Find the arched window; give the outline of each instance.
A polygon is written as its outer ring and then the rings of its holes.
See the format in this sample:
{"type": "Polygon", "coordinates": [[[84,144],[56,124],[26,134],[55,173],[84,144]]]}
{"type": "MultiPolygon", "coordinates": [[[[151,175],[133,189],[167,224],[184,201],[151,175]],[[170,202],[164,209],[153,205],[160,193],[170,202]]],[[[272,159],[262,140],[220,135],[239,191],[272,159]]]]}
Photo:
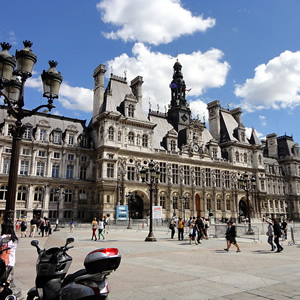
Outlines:
{"type": "Polygon", "coordinates": [[[26,187],[22,186],[21,185],[18,189],[17,198],[17,200],[21,201],[25,201],[26,199],[26,195],[27,191],[26,187]]]}
{"type": "Polygon", "coordinates": [[[64,192],[64,202],[72,202],[72,190],[68,189],[67,188],[64,192]]]}
{"type": "Polygon", "coordinates": [[[42,201],[43,197],[43,189],[41,187],[37,187],[36,189],[35,187],[34,196],[34,201],[42,201]]]}
{"type": "Polygon", "coordinates": [[[59,188],[52,188],[50,191],[50,198],[49,200],[50,202],[57,201],[57,192],[59,188]]]}
{"type": "Polygon", "coordinates": [[[235,154],[236,158],[236,162],[239,162],[239,152],[236,152],[235,154]]]}
{"type": "Polygon", "coordinates": [[[7,200],[7,194],[8,186],[1,186],[0,189],[0,200],[7,200]]]}
{"type": "Polygon", "coordinates": [[[108,139],[111,141],[115,140],[114,139],[114,129],[111,125],[111,127],[109,127],[108,134],[108,139]]]}
{"type": "Polygon", "coordinates": [[[148,147],[148,135],[144,134],[142,137],[142,146],[144,147],[148,147]]]}
{"type": "Polygon", "coordinates": [[[134,133],[133,132],[129,132],[128,136],[128,140],[129,144],[134,144],[134,133]]]}
{"type": "Polygon", "coordinates": [[[128,116],[130,117],[134,117],[134,105],[133,104],[129,104],[128,107],[128,116]]]}

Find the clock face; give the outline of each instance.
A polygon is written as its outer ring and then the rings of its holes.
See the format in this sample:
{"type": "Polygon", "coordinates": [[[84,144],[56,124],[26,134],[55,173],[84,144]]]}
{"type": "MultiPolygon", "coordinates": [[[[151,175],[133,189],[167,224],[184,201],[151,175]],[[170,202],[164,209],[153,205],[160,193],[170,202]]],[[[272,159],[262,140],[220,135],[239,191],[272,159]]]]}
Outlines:
{"type": "Polygon", "coordinates": [[[193,146],[193,150],[194,152],[198,152],[199,150],[199,145],[195,144],[193,146]]]}

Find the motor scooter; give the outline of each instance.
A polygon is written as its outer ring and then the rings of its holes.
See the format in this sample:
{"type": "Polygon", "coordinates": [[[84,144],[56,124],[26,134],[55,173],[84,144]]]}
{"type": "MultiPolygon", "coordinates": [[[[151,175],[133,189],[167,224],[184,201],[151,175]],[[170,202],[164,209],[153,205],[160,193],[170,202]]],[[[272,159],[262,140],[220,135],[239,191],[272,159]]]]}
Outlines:
{"type": "Polygon", "coordinates": [[[46,300],[53,300],[59,299],[63,300],[96,299],[108,299],[110,288],[106,278],[108,275],[119,267],[121,259],[121,255],[117,248],[103,248],[97,249],[88,253],[84,261],[85,268],[78,271],[72,274],[67,275],[68,270],[72,262],[72,257],[66,252],[74,246],[67,246],[75,240],[72,238],[68,238],[64,246],[58,247],[54,247],[47,249],[42,249],[38,246],[39,242],[35,239],[31,243],[32,246],[36,247],[38,255],[38,259],[36,265],[36,274],[35,287],[30,290],[27,294],[27,300],[35,299],[46,300]]]}
{"type": "MultiPolygon", "coordinates": [[[[0,258],[0,300],[6,300],[10,299],[12,300],[17,298],[13,295],[13,292],[11,288],[10,289],[9,284],[5,275],[6,269],[6,264],[4,259],[0,258]]],[[[1,249],[0,250],[0,257],[6,251],[10,250],[10,249],[7,245],[7,244],[10,240],[10,237],[6,237],[2,239],[0,245],[1,249]]]]}

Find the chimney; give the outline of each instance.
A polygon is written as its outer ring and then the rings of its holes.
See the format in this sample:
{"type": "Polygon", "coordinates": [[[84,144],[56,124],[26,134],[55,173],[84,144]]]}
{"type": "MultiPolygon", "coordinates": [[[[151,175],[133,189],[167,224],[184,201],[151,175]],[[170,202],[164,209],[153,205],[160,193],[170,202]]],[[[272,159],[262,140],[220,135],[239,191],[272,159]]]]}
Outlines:
{"type": "Polygon", "coordinates": [[[106,71],[105,65],[101,64],[94,70],[93,78],[94,76],[94,90],[93,109],[93,120],[99,113],[99,111],[104,99],[104,75],[106,71]]]}
{"type": "Polygon", "coordinates": [[[131,83],[130,87],[131,87],[133,95],[136,96],[137,99],[141,106],[142,104],[142,85],[144,81],[142,76],[138,76],[132,80],[131,83]]]}

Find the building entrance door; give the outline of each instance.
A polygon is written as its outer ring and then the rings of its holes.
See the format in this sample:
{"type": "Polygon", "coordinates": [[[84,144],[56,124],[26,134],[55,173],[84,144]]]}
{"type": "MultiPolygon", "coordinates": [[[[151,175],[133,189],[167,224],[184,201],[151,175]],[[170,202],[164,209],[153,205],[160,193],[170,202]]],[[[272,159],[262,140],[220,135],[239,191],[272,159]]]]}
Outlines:
{"type": "Polygon", "coordinates": [[[132,220],[133,219],[142,219],[143,217],[143,212],[144,206],[142,198],[138,195],[136,193],[131,202],[130,212],[132,220]]]}
{"type": "Polygon", "coordinates": [[[201,216],[201,211],[200,198],[199,194],[196,194],[195,196],[196,212],[196,216],[201,216]]]}

